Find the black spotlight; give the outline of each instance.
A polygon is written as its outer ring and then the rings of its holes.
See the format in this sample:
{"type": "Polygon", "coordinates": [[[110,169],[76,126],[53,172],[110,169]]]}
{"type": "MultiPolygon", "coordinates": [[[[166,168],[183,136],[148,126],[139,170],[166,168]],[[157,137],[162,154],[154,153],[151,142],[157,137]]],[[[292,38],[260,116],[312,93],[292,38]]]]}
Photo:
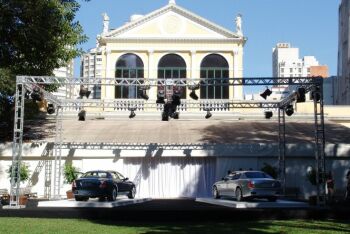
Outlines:
{"type": "Polygon", "coordinates": [[[272,92],[268,87],[264,92],[259,95],[266,100],[267,96],[269,96],[273,93],[272,92]]]}
{"type": "Polygon", "coordinates": [[[311,91],[310,95],[310,99],[312,100],[316,99],[316,101],[320,101],[321,97],[320,92],[320,87],[318,86],[316,86],[315,90],[311,91]]]}
{"type": "Polygon", "coordinates": [[[273,112],[271,111],[265,111],[264,114],[266,119],[270,119],[273,115],[273,112]]]}
{"type": "Polygon", "coordinates": [[[165,100],[163,99],[165,99],[164,90],[159,90],[157,96],[157,98],[156,103],[159,104],[165,104],[165,100]]]}
{"type": "Polygon", "coordinates": [[[288,117],[289,116],[290,116],[294,114],[294,110],[293,105],[288,105],[285,110],[285,111],[288,117]]]}
{"type": "Polygon", "coordinates": [[[27,90],[25,93],[25,97],[26,99],[30,99],[30,95],[31,95],[30,91],[27,90]]]}
{"type": "Polygon", "coordinates": [[[53,104],[48,104],[47,111],[48,115],[49,113],[50,115],[55,113],[55,109],[53,104]]]}
{"type": "Polygon", "coordinates": [[[207,109],[207,113],[205,117],[207,119],[208,119],[212,117],[212,113],[208,110],[207,109]]]}
{"type": "Polygon", "coordinates": [[[140,90],[140,97],[145,100],[147,100],[145,101],[149,100],[149,96],[147,95],[146,90],[140,90]]]}
{"type": "Polygon", "coordinates": [[[129,118],[131,119],[135,117],[136,115],[135,111],[137,109],[135,108],[128,108],[128,109],[130,112],[129,118]]]}
{"type": "Polygon", "coordinates": [[[177,92],[173,94],[172,99],[172,105],[175,106],[179,106],[181,103],[180,98],[180,94],[177,92]]]}
{"type": "Polygon", "coordinates": [[[189,96],[193,99],[196,100],[200,99],[199,98],[196,93],[195,90],[192,90],[189,96]]]}
{"type": "Polygon", "coordinates": [[[38,87],[34,87],[33,92],[31,94],[31,98],[35,101],[39,101],[39,102],[43,100],[42,95],[41,91],[40,93],[40,88],[38,87]]]}
{"type": "Polygon", "coordinates": [[[297,98],[296,102],[299,103],[305,102],[306,101],[306,97],[305,96],[306,92],[305,88],[298,88],[297,94],[297,98]]]}
{"type": "Polygon", "coordinates": [[[162,113],[162,121],[169,121],[169,115],[171,115],[172,114],[173,106],[171,103],[167,103],[165,104],[164,105],[164,109],[162,113]]]}
{"type": "Polygon", "coordinates": [[[91,93],[91,90],[90,92],[86,86],[85,88],[82,84],[80,87],[79,95],[81,99],[82,98],[85,96],[86,98],[90,98],[89,97],[91,93]]]}
{"type": "Polygon", "coordinates": [[[86,117],[86,111],[85,110],[81,110],[78,114],[78,120],[81,121],[85,121],[86,117]]]}

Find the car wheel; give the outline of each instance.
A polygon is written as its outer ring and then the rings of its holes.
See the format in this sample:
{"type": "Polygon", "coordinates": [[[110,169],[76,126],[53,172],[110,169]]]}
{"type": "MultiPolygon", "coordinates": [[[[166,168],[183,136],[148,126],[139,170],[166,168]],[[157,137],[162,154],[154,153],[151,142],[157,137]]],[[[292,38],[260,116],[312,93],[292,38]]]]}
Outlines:
{"type": "Polygon", "coordinates": [[[242,190],[240,188],[236,188],[235,194],[236,196],[236,200],[238,201],[242,201],[243,199],[242,190]]]}
{"type": "Polygon", "coordinates": [[[214,186],[213,189],[213,196],[215,199],[219,199],[220,197],[219,191],[218,191],[216,186],[214,186]]]}
{"type": "Polygon", "coordinates": [[[276,202],[277,198],[278,197],[269,197],[268,200],[270,202],[276,202]]]}
{"type": "Polygon", "coordinates": [[[129,192],[128,194],[128,198],[130,199],[134,199],[135,198],[136,190],[135,186],[133,186],[129,192]]]}
{"type": "Polygon", "coordinates": [[[114,187],[111,192],[109,196],[108,197],[108,201],[115,201],[117,196],[117,189],[114,187]]]}

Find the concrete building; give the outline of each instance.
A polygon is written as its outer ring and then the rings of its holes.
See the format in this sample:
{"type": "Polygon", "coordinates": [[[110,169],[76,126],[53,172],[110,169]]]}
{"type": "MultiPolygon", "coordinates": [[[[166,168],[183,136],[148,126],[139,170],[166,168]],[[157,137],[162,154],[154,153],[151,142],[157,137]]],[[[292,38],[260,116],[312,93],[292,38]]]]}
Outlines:
{"type": "MultiPolygon", "coordinates": [[[[80,73],[81,77],[85,77],[102,78],[102,72],[103,68],[102,61],[103,60],[102,51],[98,48],[94,48],[89,50],[89,52],[84,54],[81,58],[81,69],[80,73]]],[[[93,87],[89,87],[92,92],[92,96],[91,97],[95,99],[100,99],[101,97],[101,87],[99,86],[91,86],[93,87]]]]}
{"type": "Polygon", "coordinates": [[[305,56],[302,58],[299,57],[299,48],[293,48],[290,43],[278,43],[274,49],[273,47],[273,77],[306,77],[313,76],[319,74],[328,74],[328,70],[327,66],[320,66],[318,60],[313,56],[305,56]]]}
{"type": "Polygon", "coordinates": [[[350,21],[350,4],[348,0],[342,0],[339,9],[339,33],[338,56],[338,76],[339,78],[335,93],[335,104],[340,105],[350,105],[350,45],[349,47],[350,39],[350,31],[349,27],[350,21]]]}
{"type": "MultiPolygon", "coordinates": [[[[54,70],[53,73],[55,77],[73,77],[74,75],[74,61],[73,59],[66,65],[54,70]]],[[[58,88],[57,92],[52,93],[60,99],[63,98],[69,98],[69,99],[74,97],[76,93],[73,87],[67,86],[62,86],[58,88]]]]}

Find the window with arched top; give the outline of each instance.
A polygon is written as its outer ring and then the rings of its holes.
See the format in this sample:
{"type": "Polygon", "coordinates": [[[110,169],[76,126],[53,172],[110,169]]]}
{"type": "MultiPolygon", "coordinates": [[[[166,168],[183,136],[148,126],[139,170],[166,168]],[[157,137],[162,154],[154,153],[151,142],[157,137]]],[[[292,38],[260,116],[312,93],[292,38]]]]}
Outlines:
{"type": "Polygon", "coordinates": [[[200,70],[200,78],[204,78],[209,79],[208,83],[213,85],[207,86],[201,86],[200,91],[200,99],[229,99],[229,65],[226,59],[222,56],[218,54],[209,54],[202,60],[200,70]]]}
{"type": "MultiPolygon", "coordinates": [[[[183,78],[187,78],[187,69],[185,60],[180,56],[176,54],[167,54],[161,58],[158,64],[158,78],[169,79],[183,78]]],[[[186,97],[186,89],[185,87],[181,87],[177,89],[181,92],[181,98],[185,99],[186,97]]]]}
{"type": "MultiPolygon", "coordinates": [[[[116,64],[116,68],[115,77],[118,78],[144,78],[144,65],[140,57],[135,54],[130,53],[122,55],[117,61],[116,64]]],[[[141,98],[140,95],[141,91],[139,87],[135,86],[115,86],[115,98],[118,99],[136,99],[141,98]]]]}

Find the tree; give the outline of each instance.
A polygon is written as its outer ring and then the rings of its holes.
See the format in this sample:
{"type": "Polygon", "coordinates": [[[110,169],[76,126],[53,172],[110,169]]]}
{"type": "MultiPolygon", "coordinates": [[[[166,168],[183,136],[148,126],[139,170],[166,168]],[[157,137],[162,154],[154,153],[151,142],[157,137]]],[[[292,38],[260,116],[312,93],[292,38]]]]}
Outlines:
{"type": "MultiPolygon", "coordinates": [[[[83,51],[76,47],[84,42],[88,39],[83,33],[82,26],[75,19],[76,12],[80,9],[80,4],[74,0],[0,0],[0,95],[1,102],[7,102],[11,104],[10,100],[7,96],[13,96],[15,89],[15,75],[33,75],[38,76],[51,75],[54,69],[65,65],[72,59],[80,55],[83,51]]],[[[0,107],[0,116],[7,112],[0,107]]]]}

